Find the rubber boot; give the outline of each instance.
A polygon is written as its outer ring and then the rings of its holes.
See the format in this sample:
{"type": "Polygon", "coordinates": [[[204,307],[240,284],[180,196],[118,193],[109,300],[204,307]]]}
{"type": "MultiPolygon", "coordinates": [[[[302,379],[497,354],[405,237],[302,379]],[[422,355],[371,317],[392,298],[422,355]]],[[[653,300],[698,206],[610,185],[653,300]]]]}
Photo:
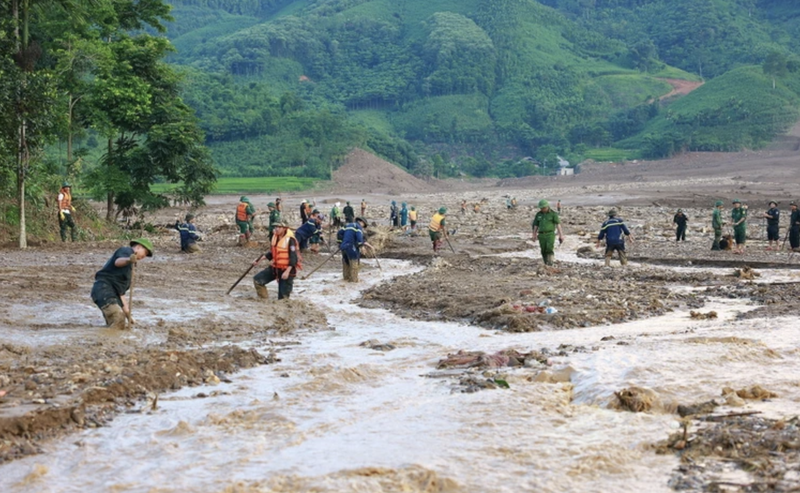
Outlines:
{"type": "Polygon", "coordinates": [[[238,238],[238,243],[237,241],[238,246],[244,246],[245,242],[245,235],[241,234],[240,234],[238,238]]]}
{"type": "Polygon", "coordinates": [[[107,305],[101,309],[108,328],[115,330],[125,330],[125,325],[126,317],[121,307],[115,303],[107,305]]]}
{"type": "Polygon", "coordinates": [[[268,299],[268,291],[266,286],[258,283],[255,279],[253,282],[257,295],[258,299],[268,299]]]}
{"type": "Polygon", "coordinates": [[[621,251],[619,253],[620,257],[620,261],[621,265],[625,266],[628,262],[627,255],[625,252],[621,251]]]}
{"type": "Polygon", "coordinates": [[[546,258],[546,265],[551,266],[555,265],[554,264],[554,254],[548,254],[546,258]]]}
{"type": "Polygon", "coordinates": [[[356,261],[351,261],[350,268],[350,277],[349,281],[352,282],[358,282],[358,275],[360,267],[360,263],[356,261]]]}
{"type": "Polygon", "coordinates": [[[714,251],[720,251],[721,249],[720,244],[718,241],[714,241],[712,244],[712,246],[711,250],[714,251]]]}
{"type": "Polygon", "coordinates": [[[604,262],[605,267],[609,267],[611,266],[610,261],[611,263],[611,257],[608,255],[606,255],[605,258],[605,264],[604,262]]]}
{"type": "Polygon", "coordinates": [[[349,264],[343,260],[342,263],[342,270],[343,280],[345,281],[349,281],[350,279],[350,271],[349,264]]]}

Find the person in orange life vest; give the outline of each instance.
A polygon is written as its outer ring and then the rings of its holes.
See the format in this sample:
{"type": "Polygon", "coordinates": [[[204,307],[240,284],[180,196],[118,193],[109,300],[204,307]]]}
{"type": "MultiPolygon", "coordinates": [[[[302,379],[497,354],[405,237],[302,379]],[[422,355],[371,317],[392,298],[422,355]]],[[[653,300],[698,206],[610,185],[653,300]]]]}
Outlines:
{"type": "Polygon", "coordinates": [[[239,228],[239,245],[242,245],[248,242],[253,232],[253,217],[255,216],[256,212],[247,196],[242,196],[237,207],[236,218],[236,223],[239,228]]]}
{"type": "Polygon", "coordinates": [[[71,241],[76,241],[76,235],[75,226],[72,215],[75,209],[72,205],[71,186],[68,182],[64,182],[59,192],[57,200],[60,234],[62,242],[66,242],[66,231],[69,227],[71,241]]]}
{"type": "Polygon", "coordinates": [[[258,297],[264,299],[268,298],[266,285],[275,279],[278,284],[278,299],[289,299],[292,291],[294,278],[302,267],[301,264],[302,260],[298,242],[285,220],[275,224],[275,228],[270,250],[256,260],[254,265],[264,259],[270,260],[270,266],[254,276],[254,284],[258,297]]]}

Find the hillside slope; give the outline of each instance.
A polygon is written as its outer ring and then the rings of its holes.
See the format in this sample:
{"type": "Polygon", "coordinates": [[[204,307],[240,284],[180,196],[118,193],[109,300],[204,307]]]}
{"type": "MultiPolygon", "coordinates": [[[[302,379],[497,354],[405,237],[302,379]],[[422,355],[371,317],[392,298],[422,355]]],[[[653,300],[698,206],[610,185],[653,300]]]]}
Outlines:
{"type": "MultiPolygon", "coordinates": [[[[683,149],[731,149],[762,146],[783,129],[799,102],[783,92],[779,99],[789,109],[760,104],[758,95],[747,94],[747,87],[769,53],[781,56],[785,67],[774,74],[782,91],[795,92],[784,80],[796,70],[792,24],[778,19],[787,9],[765,0],[753,4],[731,0],[599,0],[591,4],[564,0],[461,0],[391,2],[382,0],[175,0],[174,41],[179,50],[173,61],[205,74],[217,74],[227,90],[254,104],[256,113],[267,105],[284,110],[287,96],[301,102],[305,111],[328,111],[362,129],[345,132],[348,140],[337,151],[372,140],[392,144],[372,147],[375,151],[417,173],[427,173],[414,154],[433,160],[438,155],[457,164],[446,168],[451,174],[466,170],[495,175],[503,163],[534,155],[548,170],[557,154],[579,159],[584,150],[619,144],[653,154],[656,146],[668,153],[683,149]],[[724,113],[733,98],[751,114],[729,125],[721,120],[691,139],[675,139],[672,145],[653,144],[649,138],[656,132],[669,131],[670,114],[724,113]],[[730,76],[727,83],[717,85],[715,97],[694,97],[672,111],[664,106],[675,98],[657,102],[673,88],[665,79],[701,81],[701,77],[720,77],[750,63],[749,77],[730,76]],[[384,153],[383,148],[401,149],[407,139],[416,152],[384,153]],[[776,117],[781,123],[762,128],[761,122],[776,117]],[[272,94],[272,102],[267,102],[249,94],[272,94]],[[477,159],[486,165],[466,166],[466,159],[477,159]]],[[[204,101],[205,111],[222,107],[213,119],[199,115],[220,155],[233,156],[241,147],[251,157],[275,143],[298,142],[306,154],[314,152],[300,129],[276,139],[282,128],[241,119],[223,95],[214,102],[204,101]]],[[[317,175],[329,167],[322,163],[309,168],[302,157],[289,164],[270,164],[271,173],[284,168],[317,175]]],[[[327,155],[314,158],[341,164],[344,154],[327,155]]],[[[258,171],[258,163],[249,165],[248,175],[258,171]]]]}

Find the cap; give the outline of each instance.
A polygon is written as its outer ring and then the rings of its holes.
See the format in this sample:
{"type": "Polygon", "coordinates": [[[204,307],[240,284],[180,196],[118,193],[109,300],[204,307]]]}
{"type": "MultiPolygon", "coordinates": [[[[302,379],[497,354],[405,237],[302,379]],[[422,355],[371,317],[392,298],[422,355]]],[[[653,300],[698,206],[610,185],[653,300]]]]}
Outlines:
{"type": "Polygon", "coordinates": [[[393,199],[391,202],[392,205],[396,205],[396,203],[393,199]]]}
{"type": "Polygon", "coordinates": [[[609,217],[613,217],[617,215],[618,211],[615,209],[613,208],[608,211],[608,215],[609,217]]]}
{"type": "Polygon", "coordinates": [[[301,204],[302,204],[309,202],[305,199],[304,198],[301,202],[301,204]]]}
{"type": "Polygon", "coordinates": [[[65,181],[62,184],[62,188],[71,188],[71,186],[69,182],[65,181]]]}
{"type": "Polygon", "coordinates": [[[768,204],[773,205],[777,206],[778,204],[777,202],[773,200],[773,201],[768,202],[770,203],[768,204]]]}
{"type": "Polygon", "coordinates": [[[132,247],[137,244],[142,246],[148,251],[147,256],[149,257],[153,257],[153,246],[151,241],[147,239],[143,238],[131,240],[130,245],[132,247]]]}
{"type": "Polygon", "coordinates": [[[188,221],[186,222],[193,220],[195,216],[191,213],[187,213],[185,217],[185,221],[188,221]]]}
{"type": "Polygon", "coordinates": [[[311,214],[313,215],[314,214],[318,214],[321,212],[317,209],[313,209],[315,210],[312,210],[311,214]]]}
{"type": "Polygon", "coordinates": [[[441,214],[445,214],[447,213],[447,209],[445,207],[441,207],[438,209],[438,213],[441,214]]]}
{"type": "Polygon", "coordinates": [[[538,203],[538,207],[541,208],[545,208],[550,206],[549,202],[545,199],[541,199],[538,203]]]}
{"type": "Polygon", "coordinates": [[[797,203],[795,201],[791,201],[789,205],[792,206],[797,206],[797,203]]]}
{"type": "Polygon", "coordinates": [[[683,213],[683,209],[681,208],[680,207],[677,211],[677,213],[683,213]]]}
{"type": "Polygon", "coordinates": [[[722,200],[718,200],[715,202],[715,206],[717,207],[725,205],[724,204],[722,200]]]}

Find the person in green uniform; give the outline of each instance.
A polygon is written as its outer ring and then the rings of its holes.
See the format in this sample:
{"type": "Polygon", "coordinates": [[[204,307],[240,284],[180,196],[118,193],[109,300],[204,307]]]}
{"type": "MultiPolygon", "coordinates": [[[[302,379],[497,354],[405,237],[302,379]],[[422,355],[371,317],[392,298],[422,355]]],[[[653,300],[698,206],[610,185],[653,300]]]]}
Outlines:
{"type": "Polygon", "coordinates": [[[717,251],[721,250],[720,243],[722,236],[722,231],[724,223],[722,217],[722,211],[724,204],[722,200],[717,200],[712,215],[712,227],[714,231],[714,238],[711,251],[717,251]]]}
{"type": "Polygon", "coordinates": [[[747,209],[744,207],[739,199],[734,199],[733,204],[733,208],[731,212],[731,216],[733,224],[734,236],[736,247],[735,254],[743,254],[745,249],[746,237],[746,229],[747,209]]]}
{"type": "Polygon", "coordinates": [[[540,245],[541,253],[545,265],[553,265],[556,234],[558,235],[559,243],[563,242],[563,234],[558,213],[551,209],[548,201],[542,198],[537,205],[541,209],[536,215],[532,223],[533,234],[532,234],[534,243],[539,241],[540,245]]]}
{"type": "Polygon", "coordinates": [[[248,197],[242,195],[238,204],[235,218],[237,226],[239,229],[239,240],[238,244],[241,246],[248,243],[254,229],[253,226],[253,217],[255,216],[256,212],[248,197]]]}
{"type": "Polygon", "coordinates": [[[268,229],[270,242],[273,236],[273,233],[277,223],[281,222],[281,213],[275,202],[268,203],[269,217],[269,225],[268,229]]]}

